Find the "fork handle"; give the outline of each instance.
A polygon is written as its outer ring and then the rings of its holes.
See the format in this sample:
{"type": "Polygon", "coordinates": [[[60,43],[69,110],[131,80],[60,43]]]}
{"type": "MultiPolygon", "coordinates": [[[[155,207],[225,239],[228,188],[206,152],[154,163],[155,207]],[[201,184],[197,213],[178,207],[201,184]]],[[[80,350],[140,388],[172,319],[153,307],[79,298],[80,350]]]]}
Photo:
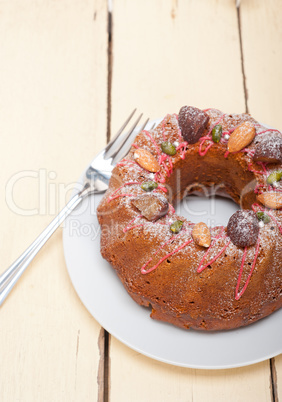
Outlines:
{"type": "Polygon", "coordinates": [[[78,206],[88,193],[87,188],[88,187],[84,187],[78,194],[74,195],[71,199],[61,211],[51,222],[46,228],[34,241],[20,256],[0,277],[0,307],[4,301],[25,270],[43,246],[60,225],[73,210],[78,206]]]}

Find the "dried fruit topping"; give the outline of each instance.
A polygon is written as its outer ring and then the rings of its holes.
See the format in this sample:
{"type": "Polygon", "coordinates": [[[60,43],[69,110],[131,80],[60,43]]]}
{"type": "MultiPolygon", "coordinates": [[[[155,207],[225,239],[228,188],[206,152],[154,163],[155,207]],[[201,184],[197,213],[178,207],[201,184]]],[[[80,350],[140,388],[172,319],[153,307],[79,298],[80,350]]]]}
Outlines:
{"type": "Polygon", "coordinates": [[[132,200],[132,204],[139,210],[144,217],[150,221],[153,221],[158,219],[165,215],[169,209],[169,204],[167,200],[163,195],[159,194],[144,194],[139,196],[132,200]]]}
{"type": "Polygon", "coordinates": [[[216,125],[212,130],[212,138],[213,142],[218,143],[220,142],[222,135],[222,126],[220,125],[216,125]]]}
{"type": "Polygon", "coordinates": [[[209,228],[205,223],[201,222],[199,222],[193,227],[192,234],[194,241],[197,245],[204,247],[209,247],[211,243],[211,236],[209,228]]]}
{"type": "Polygon", "coordinates": [[[276,183],[281,180],[282,176],[282,171],[277,171],[273,172],[268,176],[266,182],[267,180],[267,184],[272,185],[275,183],[276,183]]]}
{"type": "Polygon", "coordinates": [[[264,224],[268,224],[271,220],[268,214],[262,211],[260,211],[256,213],[258,220],[263,222],[264,224]]]}
{"type": "Polygon", "coordinates": [[[258,201],[268,208],[273,209],[281,209],[282,207],[282,193],[274,192],[264,192],[266,193],[262,193],[257,196],[258,201]]]}
{"type": "Polygon", "coordinates": [[[255,212],[245,210],[241,210],[234,213],[230,218],[227,227],[227,233],[234,245],[241,247],[246,247],[254,245],[257,241],[258,236],[259,232],[259,226],[257,218],[255,212]]]}
{"type": "Polygon", "coordinates": [[[253,159],[255,161],[259,161],[267,163],[277,163],[282,162],[282,137],[276,134],[272,133],[273,134],[259,136],[260,140],[256,147],[255,153],[253,159]]]}
{"type": "Polygon", "coordinates": [[[145,192],[150,192],[157,188],[158,187],[158,183],[154,181],[149,181],[147,182],[143,182],[141,185],[142,190],[147,191],[145,192]]]}
{"type": "Polygon", "coordinates": [[[161,143],[161,147],[162,151],[168,155],[172,156],[176,154],[176,149],[175,145],[167,141],[165,141],[161,143]]]}
{"type": "Polygon", "coordinates": [[[228,151],[231,153],[240,151],[246,147],[252,142],[255,137],[256,133],[256,130],[254,126],[251,122],[246,121],[238,126],[233,132],[230,136],[229,140],[228,141],[228,151]]]}
{"type": "Polygon", "coordinates": [[[160,166],[158,162],[154,156],[148,151],[144,149],[140,148],[138,148],[134,153],[134,158],[139,165],[145,169],[149,171],[154,173],[159,171],[160,170],[160,166]]]}
{"type": "Polygon", "coordinates": [[[194,144],[199,140],[207,126],[209,119],[208,114],[201,110],[197,108],[189,106],[183,106],[180,110],[178,120],[179,124],[184,140],[190,144],[194,144]]]}
{"type": "Polygon", "coordinates": [[[171,224],[170,227],[171,232],[175,234],[179,233],[181,230],[183,225],[183,221],[179,220],[177,220],[171,224]]]}

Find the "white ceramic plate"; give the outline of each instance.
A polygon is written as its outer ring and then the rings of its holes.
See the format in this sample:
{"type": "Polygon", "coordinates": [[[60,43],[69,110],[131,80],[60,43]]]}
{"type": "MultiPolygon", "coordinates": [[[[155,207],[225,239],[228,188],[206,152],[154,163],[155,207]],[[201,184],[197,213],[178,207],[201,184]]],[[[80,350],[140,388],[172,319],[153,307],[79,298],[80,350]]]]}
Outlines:
{"type": "MultiPolygon", "coordinates": [[[[150,319],[150,310],[135,303],[127,293],[113,269],[100,255],[100,230],[96,215],[96,209],[102,196],[96,195],[88,198],[81,205],[66,221],[63,234],[64,251],[68,271],[74,287],[84,305],[95,319],[112,335],[131,348],[149,357],[174,365],[193,368],[212,369],[219,369],[243,366],[259,362],[282,353],[282,308],[266,318],[246,327],[228,331],[212,332],[200,332],[192,330],[183,330],[168,324],[150,319]]],[[[198,198],[191,196],[189,200],[189,212],[183,203],[180,212],[187,217],[192,216],[193,221],[205,221],[212,224],[226,224],[230,216],[237,208],[232,201],[216,198],[214,202],[209,199],[198,198]]]]}

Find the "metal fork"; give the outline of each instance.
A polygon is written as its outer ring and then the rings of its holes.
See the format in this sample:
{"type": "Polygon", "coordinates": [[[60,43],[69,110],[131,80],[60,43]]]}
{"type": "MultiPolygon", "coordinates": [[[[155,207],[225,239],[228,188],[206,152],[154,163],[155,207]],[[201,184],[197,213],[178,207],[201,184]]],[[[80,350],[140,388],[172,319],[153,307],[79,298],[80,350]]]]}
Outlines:
{"type": "MultiPolygon", "coordinates": [[[[134,123],[128,132],[123,132],[137,110],[135,109],[126,120],[120,129],[109,143],[93,160],[85,172],[84,176],[82,189],[77,193],[71,199],[61,211],[35,240],[20,256],[0,277],[0,307],[25,270],[43,246],[55,231],[71,212],[81,203],[83,199],[91,194],[98,193],[102,193],[107,190],[112,171],[117,162],[121,160],[128,152],[133,141],[132,136],[142,116],[142,113],[134,123]]],[[[147,119],[139,131],[142,131],[146,126],[149,120],[147,119]]]]}

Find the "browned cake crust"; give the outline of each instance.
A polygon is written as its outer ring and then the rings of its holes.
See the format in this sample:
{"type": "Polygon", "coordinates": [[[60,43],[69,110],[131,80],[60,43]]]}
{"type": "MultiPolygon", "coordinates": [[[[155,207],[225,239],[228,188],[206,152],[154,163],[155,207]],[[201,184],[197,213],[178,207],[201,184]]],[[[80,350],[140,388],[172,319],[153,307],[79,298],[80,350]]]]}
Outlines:
{"type": "Polygon", "coordinates": [[[151,317],[185,328],[208,330],[230,329],[250,324],[270,314],[282,306],[282,203],[282,183],[280,175],[281,163],[279,152],[282,136],[280,132],[263,127],[247,114],[227,115],[214,109],[199,112],[195,107],[187,118],[187,106],[177,115],[167,115],[155,129],[139,133],[128,155],[114,168],[109,187],[98,208],[98,216],[101,227],[101,254],[114,268],[129,294],[138,304],[152,308],[151,317]],[[192,193],[207,194],[207,189],[229,196],[245,210],[251,211],[251,221],[247,212],[231,217],[227,227],[204,228],[206,232],[188,220],[176,214],[173,207],[185,196],[192,193]],[[170,146],[168,155],[164,146],[168,141],[170,146]],[[151,168],[150,162],[157,162],[157,167],[151,168]],[[192,131],[193,142],[189,140],[192,131]],[[273,136],[275,144],[270,143],[273,136]],[[234,150],[238,144],[240,150],[234,150]]]}

